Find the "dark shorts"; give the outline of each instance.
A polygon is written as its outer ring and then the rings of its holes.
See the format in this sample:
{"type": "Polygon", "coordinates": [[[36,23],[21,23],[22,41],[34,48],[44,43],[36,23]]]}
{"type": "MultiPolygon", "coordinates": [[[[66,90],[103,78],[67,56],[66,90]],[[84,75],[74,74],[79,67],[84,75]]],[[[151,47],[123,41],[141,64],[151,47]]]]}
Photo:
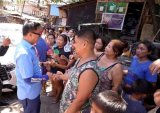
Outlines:
{"type": "Polygon", "coordinates": [[[38,97],[32,100],[29,99],[19,100],[23,107],[24,111],[24,113],[40,113],[40,107],[41,103],[40,100],[40,96],[38,96],[38,97]]]}

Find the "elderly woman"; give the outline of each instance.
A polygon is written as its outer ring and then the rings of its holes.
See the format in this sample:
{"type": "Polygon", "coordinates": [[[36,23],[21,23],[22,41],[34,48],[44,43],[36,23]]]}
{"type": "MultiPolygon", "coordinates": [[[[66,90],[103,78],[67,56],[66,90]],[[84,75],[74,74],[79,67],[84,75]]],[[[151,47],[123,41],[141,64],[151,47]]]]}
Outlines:
{"type": "Polygon", "coordinates": [[[118,56],[120,56],[123,52],[124,47],[125,49],[125,45],[122,41],[115,39],[116,40],[111,40],[107,46],[106,47],[104,53],[101,54],[98,59],[98,66],[99,66],[101,70],[100,79],[100,92],[102,92],[106,90],[111,90],[118,91],[120,88],[122,82],[123,76],[122,66],[118,60],[118,56]]]}

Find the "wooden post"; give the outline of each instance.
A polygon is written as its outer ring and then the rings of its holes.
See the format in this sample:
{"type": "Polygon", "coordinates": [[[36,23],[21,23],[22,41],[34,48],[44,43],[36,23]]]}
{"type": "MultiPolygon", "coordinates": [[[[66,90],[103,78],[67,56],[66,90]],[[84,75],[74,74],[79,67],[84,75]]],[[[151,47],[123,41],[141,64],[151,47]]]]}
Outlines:
{"type": "Polygon", "coordinates": [[[153,0],[146,0],[150,9],[152,18],[153,20],[153,25],[154,29],[153,27],[154,31],[154,35],[158,30],[158,22],[156,18],[155,9],[155,1],[153,0]]]}
{"type": "Polygon", "coordinates": [[[21,15],[22,16],[25,4],[26,1],[24,0],[22,8],[21,15]]]}
{"type": "MultiPolygon", "coordinates": [[[[158,36],[160,36],[160,28],[152,40],[152,43],[157,37],[158,36]]],[[[160,37],[158,37],[158,38],[159,38],[160,37]]]]}
{"type": "Polygon", "coordinates": [[[143,5],[143,7],[140,18],[138,24],[136,31],[136,36],[135,34],[136,41],[138,38],[139,32],[141,24],[143,17],[146,5],[146,0],[143,5]]]}

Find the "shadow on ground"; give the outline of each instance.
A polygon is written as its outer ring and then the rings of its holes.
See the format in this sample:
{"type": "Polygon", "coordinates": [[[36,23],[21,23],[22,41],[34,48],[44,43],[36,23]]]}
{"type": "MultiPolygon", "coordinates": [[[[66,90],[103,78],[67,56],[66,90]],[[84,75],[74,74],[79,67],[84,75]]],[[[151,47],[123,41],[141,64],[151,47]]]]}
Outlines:
{"type": "MultiPolygon", "coordinates": [[[[16,92],[4,92],[2,93],[2,97],[1,99],[6,102],[9,102],[9,106],[4,107],[0,107],[0,113],[23,113],[23,111],[22,107],[19,103],[16,95],[16,92]]],[[[59,109],[59,103],[53,104],[52,102],[52,98],[54,97],[49,97],[45,95],[41,95],[41,112],[39,113],[58,113],[59,109]]],[[[49,92],[51,88],[48,90],[46,91],[49,92]]]]}

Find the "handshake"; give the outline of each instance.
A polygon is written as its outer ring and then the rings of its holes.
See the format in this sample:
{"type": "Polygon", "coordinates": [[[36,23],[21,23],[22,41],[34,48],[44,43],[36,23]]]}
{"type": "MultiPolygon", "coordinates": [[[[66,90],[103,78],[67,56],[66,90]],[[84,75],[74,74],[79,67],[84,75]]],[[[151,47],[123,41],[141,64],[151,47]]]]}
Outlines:
{"type": "Polygon", "coordinates": [[[57,63],[56,60],[52,59],[51,61],[44,62],[40,62],[40,65],[43,66],[47,67],[50,66],[55,67],[57,63]]]}
{"type": "Polygon", "coordinates": [[[68,77],[66,75],[59,71],[58,70],[56,74],[50,73],[52,72],[47,72],[47,74],[51,80],[52,78],[53,82],[55,80],[62,80],[67,81],[68,79],[68,77]]]}

